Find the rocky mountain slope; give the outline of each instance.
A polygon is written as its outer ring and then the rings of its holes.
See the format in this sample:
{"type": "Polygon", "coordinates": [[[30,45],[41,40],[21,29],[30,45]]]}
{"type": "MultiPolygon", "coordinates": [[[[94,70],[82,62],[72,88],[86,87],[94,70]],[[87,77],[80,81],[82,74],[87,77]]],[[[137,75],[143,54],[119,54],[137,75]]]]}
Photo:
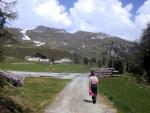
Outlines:
{"type": "Polygon", "coordinates": [[[111,36],[107,34],[103,33],[97,33],[81,31],[78,31],[74,33],[69,33],[62,29],[48,28],[50,27],[41,26],[39,26],[34,29],[30,30],[25,30],[14,28],[9,28],[8,30],[12,35],[12,37],[7,38],[7,41],[4,41],[5,45],[12,45],[13,47],[14,42],[15,42],[19,43],[20,47],[22,45],[30,47],[35,47],[39,46],[48,48],[52,49],[56,49],[63,50],[67,51],[71,53],[76,53],[84,57],[90,57],[88,58],[97,57],[101,57],[118,56],[122,57],[128,53],[129,53],[131,48],[134,46],[134,42],[129,41],[122,39],[118,37],[111,36]],[[8,41],[9,38],[10,41],[8,41]]]}

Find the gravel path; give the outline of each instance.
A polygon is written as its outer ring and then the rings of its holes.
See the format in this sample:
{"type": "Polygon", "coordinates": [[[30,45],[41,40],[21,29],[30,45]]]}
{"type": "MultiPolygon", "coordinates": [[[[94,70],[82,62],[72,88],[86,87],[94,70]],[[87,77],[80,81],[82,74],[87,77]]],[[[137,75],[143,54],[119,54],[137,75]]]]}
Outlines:
{"type": "Polygon", "coordinates": [[[88,94],[88,76],[78,76],[71,81],[59,95],[56,99],[45,111],[45,113],[116,113],[116,111],[111,105],[104,103],[106,102],[100,101],[103,99],[99,99],[103,97],[98,97],[98,102],[95,104],[92,103],[91,98],[88,94]]]}
{"type": "Polygon", "coordinates": [[[64,79],[72,79],[79,75],[88,75],[88,73],[59,73],[45,72],[32,72],[18,71],[6,71],[9,72],[18,76],[23,77],[27,77],[31,76],[34,77],[50,77],[64,79]]]}

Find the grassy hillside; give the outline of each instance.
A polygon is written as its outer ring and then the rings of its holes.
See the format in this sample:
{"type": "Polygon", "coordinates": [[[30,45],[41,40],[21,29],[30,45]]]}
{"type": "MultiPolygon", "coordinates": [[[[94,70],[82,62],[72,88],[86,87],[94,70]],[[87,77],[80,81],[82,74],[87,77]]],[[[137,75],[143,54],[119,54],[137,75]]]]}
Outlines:
{"type": "Polygon", "coordinates": [[[62,57],[67,57],[72,58],[72,54],[71,54],[68,52],[60,50],[54,49],[50,49],[43,47],[38,47],[22,46],[13,46],[11,47],[5,47],[5,50],[4,51],[6,56],[11,56],[11,57],[24,59],[25,56],[31,56],[37,53],[39,53],[43,55],[49,57],[47,58],[51,58],[53,57],[55,59],[64,58],[62,57]]]}
{"type": "Polygon", "coordinates": [[[100,93],[106,95],[112,102],[113,100],[114,105],[119,109],[120,113],[149,113],[150,109],[150,86],[148,85],[141,84],[137,84],[137,83],[133,77],[129,76],[124,76],[122,77],[107,78],[103,78],[100,80],[99,89],[100,93]]]}
{"type": "MultiPolygon", "coordinates": [[[[7,30],[13,35],[11,39],[12,40],[12,39],[18,41],[21,46],[26,45],[28,45],[25,47],[36,47],[36,45],[34,42],[34,41],[38,41],[45,42],[45,45],[42,45],[48,48],[59,49],[61,49],[67,51],[74,52],[84,57],[98,57],[96,58],[103,57],[110,57],[110,52],[113,50],[114,53],[118,56],[122,58],[125,58],[125,55],[130,52],[130,49],[135,46],[134,42],[127,41],[118,37],[110,36],[109,34],[98,32],[100,33],[88,32],[82,31],[78,31],[74,33],[69,33],[62,29],[48,28],[50,27],[41,26],[37,26],[35,29],[29,30],[26,31],[26,35],[30,37],[31,41],[28,41],[22,40],[23,34],[19,31],[21,31],[21,29],[11,28],[7,30]]],[[[9,44],[16,45],[15,42],[15,41],[9,41],[10,39],[8,38],[7,38],[4,44],[9,44]],[[5,43],[8,42],[10,43],[5,43]]]]}
{"type": "Polygon", "coordinates": [[[50,104],[58,94],[64,87],[69,81],[67,80],[54,79],[46,78],[27,78],[26,77],[24,86],[15,88],[16,87],[8,87],[4,89],[6,90],[0,91],[0,109],[1,113],[39,113],[43,113],[44,108],[50,104]]]}

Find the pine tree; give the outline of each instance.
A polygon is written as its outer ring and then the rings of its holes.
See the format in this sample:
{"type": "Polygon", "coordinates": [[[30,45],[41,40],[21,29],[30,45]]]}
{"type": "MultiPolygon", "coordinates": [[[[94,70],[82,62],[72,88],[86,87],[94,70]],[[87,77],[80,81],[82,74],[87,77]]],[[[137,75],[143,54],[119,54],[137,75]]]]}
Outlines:
{"type": "Polygon", "coordinates": [[[112,59],[109,59],[108,63],[108,67],[113,67],[113,63],[114,63],[112,59]]]}
{"type": "Polygon", "coordinates": [[[118,69],[119,73],[121,73],[122,74],[124,70],[123,62],[119,59],[118,62],[118,69]]]}
{"type": "Polygon", "coordinates": [[[0,62],[3,62],[5,58],[4,51],[3,52],[3,48],[0,44],[0,62]]]}
{"type": "Polygon", "coordinates": [[[119,59],[115,59],[117,60],[114,60],[114,68],[118,71],[119,71],[120,74],[122,74],[124,70],[123,62],[119,59]]]}
{"type": "Polygon", "coordinates": [[[6,33],[3,31],[5,27],[5,24],[8,22],[5,20],[10,20],[8,21],[14,20],[17,16],[17,14],[15,10],[14,11],[14,7],[17,1],[15,0],[8,1],[2,0],[0,0],[0,28],[1,32],[0,31],[1,35],[4,35],[2,33],[6,33]]]}
{"type": "Polygon", "coordinates": [[[74,55],[74,63],[79,64],[79,57],[75,52],[74,55]]]}
{"type": "Polygon", "coordinates": [[[147,77],[148,82],[150,83],[150,24],[148,24],[147,28],[144,30],[143,35],[141,38],[140,51],[142,58],[143,64],[142,62],[144,70],[146,71],[147,77]]]}
{"type": "Polygon", "coordinates": [[[84,65],[88,65],[88,58],[84,57],[84,65]]]}
{"type": "Polygon", "coordinates": [[[97,63],[98,67],[101,67],[102,65],[102,63],[100,59],[98,59],[97,63]]]}
{"type": "MultiPolygon", "coordinates": [[[[14,7],[16,3],[16,0],[7,1],[5,0],[0,0],[0,38],[8,34],[9,34],[5,27],[5,26],[7,23],[6,19],[7,20],[9,20],[10,21],[15,19],[17,15],[16,16],[16,11],[14,11],[14,7]]],[[[0,42],[0,47],[1,45],[0,50],[0,62],[4,60],[5,56],[4,58],[3,46],[2,48],[3,44],[4,43],[0,42]]]]}

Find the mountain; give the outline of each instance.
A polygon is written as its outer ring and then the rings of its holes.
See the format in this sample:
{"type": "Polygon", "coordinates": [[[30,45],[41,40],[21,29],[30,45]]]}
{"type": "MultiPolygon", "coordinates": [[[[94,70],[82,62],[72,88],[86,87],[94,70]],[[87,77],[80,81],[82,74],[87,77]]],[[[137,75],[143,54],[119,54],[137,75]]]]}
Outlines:
{"type": "Polygon", "coordinates": [[[118,37],[111,36],[108,34],[99,32],[99,33],[88,32],[82,31],[78,31],[74,33],[69,33],[63,29],[50,28],[48,27],[43,26],[39,26],[34,29],[30,30],[25,30],[14,28],[9,28],[8,30],[12,35],[11,39],[14,39],[8,43],[5,42],[5,45],[12,44],[10,45],[14,45],[15,40],[20,46],[25,46],[37,48],[35,47],[43,47],[51,49],[55,49],[67,51],[71,53],[76,53],[84,57],[95,58],[115,56],[120,57],[125,57],[130,51],[133,46],[134,48],[135,43],[130,41],[125,40],[118,37]]]}

